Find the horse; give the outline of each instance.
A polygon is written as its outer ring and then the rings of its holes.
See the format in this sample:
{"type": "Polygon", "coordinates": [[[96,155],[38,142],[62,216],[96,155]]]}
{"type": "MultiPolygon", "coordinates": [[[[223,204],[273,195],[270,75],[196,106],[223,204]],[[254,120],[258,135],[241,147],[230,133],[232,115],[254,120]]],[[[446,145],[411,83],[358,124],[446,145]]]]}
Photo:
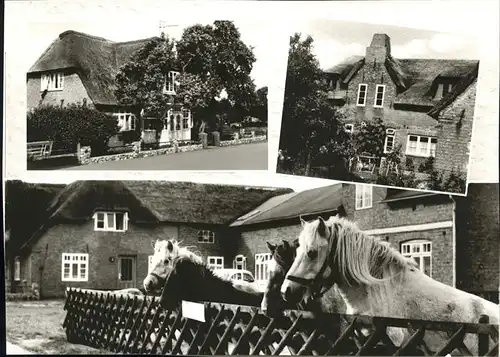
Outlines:
{"type": "Polygon", "coordinates": [[[163,307],[168,308],[175,308],[181,300],[186,300],[198,302],[214,302],[253,306],[259,306],[263,296],[263,292],[253,291],[239,287],[239,285],[217,276],[205,263],[194,260],[192,257],[180,255],[172,259],[171,265],[171,269],[167,269],[167,273],[160,301],[163,307]]]}
{"type": "MultiPolygon", "coordinates": [[[[282,299],[280,291],[281,286],[285,279],[286,274],[292,265],[296,255],[296,250],[298,246],[298,238],[291,242],[284,240],[278,243],[265,242],[271,254],[271,258],[268,262],[269,277],[261,305],[261,310],[267,315],[274,316],[287,307],[295,307],[288,304],[282,299]]],[[[343,300],[334,287],[329,289],[316,298],[305,299],[297,304],[297,308],[316,312],[320,312],[341,313],[345,312],[345,306],[343,300]]]]}
{"type": "MultiPolygon", "coordinates": [[[[449,321],[461,323],[477,323],[481,315],[489,315],[491,324],[499,324],[499,306],[487,300],[436,281],[418,269],[415,260],[404,256],[387,242],[368,235],[360,230],[355,223],[339,216],[331,216],[327,222],[320,217],[310,223],[301,219],[302,230],[299,236],[295,259],[285,278],[280,290],[285,301],[297,302],[321,289],[336,285],[347,307],[346,314],[353,314],[436,321],[449,321]]],[[[426,331],[424,340],[427,346],[435,349],[441,347],[449,337],[445,332],[426,331]]],[[[396,347],[400,345],[409,338],[407,329],[389,327],[386,332],[396,347]]],[[[477,354],[477,336],[466,333],[464,343],[470,352],[477,354]]]]}
{"type": "Polygon", "coordinates": [[[182,247],[178,241],[173,239],[168,240],[157,240],[152,242],[152,245],[154,252],[152,259],[152,269],[143,281],[143,286],[146,293],[154,294],[159,292],[163,283],[165,282],[165,277],[171,262],[175,257],[182,256],[189,257],[200,264],[203,260],[199,255],[189,250],[190,247],[182,247]]]}

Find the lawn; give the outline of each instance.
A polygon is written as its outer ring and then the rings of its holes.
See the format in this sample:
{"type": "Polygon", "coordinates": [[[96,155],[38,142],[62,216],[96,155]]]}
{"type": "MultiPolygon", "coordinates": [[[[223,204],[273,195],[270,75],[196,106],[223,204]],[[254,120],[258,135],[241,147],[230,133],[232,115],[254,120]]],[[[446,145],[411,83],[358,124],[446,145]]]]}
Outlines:
{"type": "Polygon", "coordinates": [[[62,326],[66,313],[64,310],[64,301],[60,300],[58,301],[34,301],[6,302],[6,332],[7,340],[12,343],[38,354],[111,354],[111,353],[82,345],[72,344],[67,342],[65,332],[62,326]]]}

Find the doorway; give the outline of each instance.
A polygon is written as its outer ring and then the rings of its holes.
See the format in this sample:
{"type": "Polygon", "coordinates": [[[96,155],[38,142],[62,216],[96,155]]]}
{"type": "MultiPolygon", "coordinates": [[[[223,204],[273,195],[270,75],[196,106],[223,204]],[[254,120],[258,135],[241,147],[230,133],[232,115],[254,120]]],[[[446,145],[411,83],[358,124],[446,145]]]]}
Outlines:
{"type": "Polygon", "coordinates": [[[118,289],[132,288],[136,287],[136,256],[118,256],[118,289]]]}

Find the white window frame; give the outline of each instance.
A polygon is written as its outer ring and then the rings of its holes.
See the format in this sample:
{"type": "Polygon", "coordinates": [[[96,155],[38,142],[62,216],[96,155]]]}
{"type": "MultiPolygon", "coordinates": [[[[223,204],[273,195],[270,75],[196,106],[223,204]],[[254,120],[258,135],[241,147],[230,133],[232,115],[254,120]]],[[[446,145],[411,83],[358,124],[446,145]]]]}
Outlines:
{"type": "Polygon", "coordinates": [[[356,183],[355,192],[355,209],[358,210],[367,209],[372,207],[373,201],[373,188],[371,185],[357,184],[356,183]]]}
{"type": "Polygon", "coordinates": [[[406,155],[422,157],[435,157],[436,153],[437,143],[437,138],[430,136],[425,136],[413,134],[408,134],[407,139],[406,151],[406,155]],[[416,137],[417,139],[416,143],[415,152],[410,149],[410,137],[416,137]],[[425,149],[425,153],[421,153],[423,144],[428,146],[425,149]],[[427,138],[429,142],[425,143],[420,140],[423,138],[427,138]],[[435,140],[434,147],[433,146],[432,140],[435,140]]]}
{"type": "Polygon", "coordinates": [[[356,103],[357,106],[362,106],[362,107],[366,106],[367,91],[368,85],[363,83],[362,83],[358,85],[358,91],[356,103]],[[364,88],[364,93],[363,102],[361,105],[359,102],[361,96],[362,88],[364,88]]]}
{"type": "Polygon", "coordinates": [[[117,119],[119,127],[121,132],[126,131],[131,131],[136,130],[136,124],[137,120],[135,114],[132,113],[122,109],[120,109],[117,113],[113,113],[113,116],[117,119]]]}
{"type": "Polygon", "coordinates": [[[223,269],[224,267],[224,257],[222,256],[208,256],[207,259],[207,266],[212,269],[214,270],[223,269]],[[220,259],[221,263],[217,262],[218,259],[219,261],[220,259]]]}
{"type": "Polygon", "coordinates": [[[177,77],[180,73],[176,71],[169,71],[165,76],[164,93],[167,94],[175,95],[178,88],[178,84],[176,80],[177,77]]]}
{"type": "Polygon", "coordinates": [[[387,130],[386,128],[386,135],[384,145],[384,153],[388,153],[393,152],[395,144],[395,129],[388,128],[387,130]],[[391,138],[392,138],[392,147],[389,151],[388,146],[388,139],[391,138]]]}
{"type": "Polygon", "coordinates": [[[401,252],[403,256],[412,258],[419,257],[419,262],[417,262],[419,270],[425,273],[424,257],[429,257],[430,262],[429,269],[429,276],[432,277],[432,242],[428,240],[420,240],[418,239],[405,242],[401,244],[401,252]]]}
{"type": "Polygon", "coordinates": [[[20,257],[18,256],[16,256],[14,260],[14,281],[20,281],[21,279],[21,264],[20,257]]]}
{"type": "Polygon", "coordinates": [[[100,211],[95,212],[93,217],[94,221],[94,231],[120,232],[124,232],[128,230],[128,223],[129,219],[128,216],[128,212],[116,212],[100,211]],[[121,230],[116,229],[116,214],[123,214],[123,229],[121,230]],[[113,226],[111,227],[107,224],[109,223],[107,217],[109,215],[113,215],[113,226]],[[105,227],[98,227],[98,222],[103,221],[105,227]],[[100,215],[103,215],[103,220],[100,220],[100,215]]]}
{"type": "Polygon", "coordinates": [[[148,258],[148,274],[150,274],[154,267],[153,266],[153,255],[149,255],[148,258]]]}
{"type": "Polygon", "coordinates": [[[233,269],[244,270],[246,270],[246,264],[247,260],[245,256],[243,254],[239,254],[234,258],[233,263],[233,269]]]}
{"type": "Polygon", "coordinates": [[[62,253],[61,270],[61,280],[67,282],[81,282],[88,281],[89,265],[89,253],[62,253]],[[72,272],[72,268],[74,264],[77,264],[77,277],[71,276],[72,272]],[[65,278],[65,264],[69,264],[69,272],[70,276],[65,278]],[[85,275],[82,279],[81,274],[82,267],[86,268],[85,269],[85,275]]]}
{"type": "Polygon", "coordinates": [[[268,280],[269,278],[269,271],[268,264],[272,257],[271,253],[256,253],[255,256],[255,271],[254,278],[256,282],[264,282],[268,280]]]}
{"type": "Polygon", "coordinates": [[[208,230],[199,230],[198,233],[198,243],[202,243],[211,244],[215,243],[215,232],[208,230]]]}
{"type": "Polygon", "coordinates": [[[354,130],[354,124],[348,123],[346,124],[344,124],[344,131],[347,133],[352,134],[354,130]]]}
{"type": "Polygon", "coordinates": [[[46,73],[41,75],[41,91],[62,91],[64,88],[64,73],[62,72],[54,72],[50,73],[46,73]]]}
{"type": "Polygon", "coordinates": [[[383,108],[384,101],[385,97],[385,85],[376,85],[376,88],[374,102],[374,107],[377,108],[383,108]],[[382,89],[382,96],[381,103],[379,104],[377,104],[379,87],[380,88],[382,89]]]}
{"type": "Polygon", "coordinates": [[[193,126],[193,122],[191,112],[189,109],[183,108],[181,110],[177,110],[169,109],[166,116],[167,118],[167,123],[166,128],[170,131],[178,131],[191,129],[193,126]]]}

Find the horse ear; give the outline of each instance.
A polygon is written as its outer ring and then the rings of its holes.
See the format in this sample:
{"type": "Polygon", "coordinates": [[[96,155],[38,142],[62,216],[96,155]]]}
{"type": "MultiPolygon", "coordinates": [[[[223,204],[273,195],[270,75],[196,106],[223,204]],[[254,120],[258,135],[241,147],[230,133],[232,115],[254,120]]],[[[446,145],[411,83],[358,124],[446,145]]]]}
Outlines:
{"type": "Polygon", "coordinates": [[[267,241],[266,244],[269,250],[270,250],[273,254],[276,248],[276,244],[271,243],[267,241]]]}
{"type": "Polygon", "coordinates": [[[299,216],[299,217],[302,227],[304,227],[307,222],[301,217],[303,216],[299,216]]]}
{"type": "Polygon", "coordinates": [[[171,241],[169,240],[167,243],[167,250],[171,252],[172,252],[173,248],[173,245],[171,241]]]}
{"type": "Polygon", "coordinates": [[[317,230],[319,235],[323,237],[326,237],[326,225],[324,219],[320,216],[318,217],[319,223],[317,230]]]}
{"type": "Polygon", "coordinates": [[[151,243],[152,248],[154,249],[157,241],[156,240],[152,240],[151,243]]]}
{"type": "Polygon", "coordinates": [[[288,241],[286,240],[282,240],[284,246],[286,247],[290,247],[290,245],[288,241]]]}

